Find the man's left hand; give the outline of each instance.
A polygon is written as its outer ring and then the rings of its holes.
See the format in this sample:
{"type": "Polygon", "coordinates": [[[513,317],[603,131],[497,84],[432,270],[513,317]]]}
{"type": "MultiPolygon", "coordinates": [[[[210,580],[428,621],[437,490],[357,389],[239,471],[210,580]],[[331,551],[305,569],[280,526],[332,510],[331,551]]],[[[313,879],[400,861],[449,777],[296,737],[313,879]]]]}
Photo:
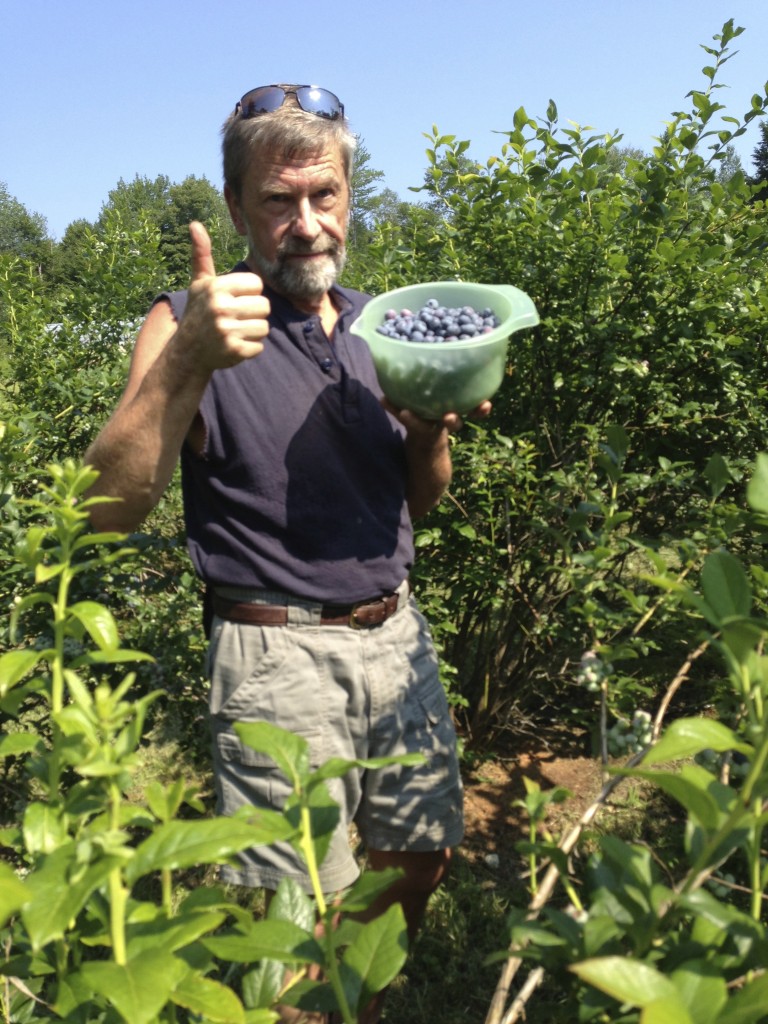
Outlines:
{"type": "MultiPolygon", "coordinates": [[[[382,406],[401,422],[406,429],[409,436],[420,437],[426,441],[431,438],[436,439],[445,429],[450,433],[458,432],[464,424],[464,418],[457,413],[451,412],[444,414],[440,420],[426,419],[410,410],[396,408],[388,399],[382,398],[382,406]]],[[[492,403],[486,399],[466,416],[472,419],[486,419],[492,410],[492,403]]]]}

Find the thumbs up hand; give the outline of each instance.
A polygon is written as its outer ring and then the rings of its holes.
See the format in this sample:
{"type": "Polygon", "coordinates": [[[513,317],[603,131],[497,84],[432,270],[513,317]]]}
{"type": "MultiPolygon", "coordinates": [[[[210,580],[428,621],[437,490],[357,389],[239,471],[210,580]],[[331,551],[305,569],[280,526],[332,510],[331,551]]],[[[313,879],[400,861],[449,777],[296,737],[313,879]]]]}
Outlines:
{"type": "Polygon", "coordinates": [[[195,356],[200,370],[209,371],[234,365],[263,351],[263,339],[268,333],[269,300],[262,295],[262,280],[255,274],[246,271],[217,277],[213,259],[210,238],[203,224],[195,221],[190,224],[190,235],[192,248],[192,274],[187,307],[178,328],[178,333],[195,356]]]}

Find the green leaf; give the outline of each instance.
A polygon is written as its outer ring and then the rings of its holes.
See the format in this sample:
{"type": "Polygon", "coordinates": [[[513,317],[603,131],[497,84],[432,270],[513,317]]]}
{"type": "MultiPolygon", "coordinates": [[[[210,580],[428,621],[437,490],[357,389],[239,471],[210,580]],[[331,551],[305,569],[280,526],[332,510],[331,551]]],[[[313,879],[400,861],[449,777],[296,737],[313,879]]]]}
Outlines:
{"type": "Polygon", "coordinates": [[[316,922],[315,907],[313,901],[304,891],[296,880],[285,876],[280,882],[273,898],[270,902],[267,916],[269,920],[276,920],[291,921],[311,934],[316,922]]]}
{"type": "Polygon", "coordinates": [[[768,1002],[768,974],[764,973],[745,984],[735,995],[731,997],[717,1019],[717,1024],[752,1024],[756,1021],[764,1019],[768,1002]]]}
{"type": "Polygon", "coordinates": [[[170,954],[156,948],[141,953],[123,966],[113,962],[96,961],[84,963],[80,969],[80,975],[93,990],[112,1004],[129,1024],[152,1024],[168,1001],[175,987],[189,971],[188,966],[170,954]]]}
{"type": "Polygon", "coordinates": [[[746,754],[752,753],[751,747],[740,740],[733,730],[718,721],[708,718],[686,718],[672,721],[659,740],[643,757],[641,764],[646,765],[685,759],[709,749],[718,752],[737,750],[746,754]]]}
{"type": "Polygon", "coordinates": [[[476,531],[470,523],[461,523],[453,525],[456,532],[470,540],[474,540],[478,537],[476,531]]]}
{"type": "Polygon", "coordinates": [[[249,963],[265,958],[287,963],[323,963],[323,951],[314,936],[290,921],[259,920],[251,923],[247,930],[209,937],[201,940],[203,946],[216,956],[224,960],[238,963],[249,963]]]}
{"type": "Polygon", "coordinates": [[[653,967],[641,961],[621,956],[607,956],[595,958],[570,965],[568,969],[577,975],[580,979],[619,1001],[638,1007],[645,1007],[656,1001],[679,1000],[673,983],[653,967]]]}
{"type": "Polygon", "coordinates": [[[722,622],[721,633],[722,641],[738,663],[743,664],[748,661],[753,651],[759,648],[765,636],[765,631],[761,623],[746,618],[734,619],[722,622]]]}
{"type": "Polygon", "coordinates": [[[310,791],[320,782],[332,778],[342,777],[353,769],[374,770],[396,764],[411,767],[419,766],[425,763],[426,759],[424,755],[419,753],[411,753],[398,756],[350,760],[339,758],[330,758],[308,776],[305,781],[306,790],[310,791]]]}
{"type": "Polygon", "coordinates": [[[709,606],[720,621],[732,616],[745,617],[749,615],[752,603],[752,592],[747,575],[738,559],[726,551],[714,551],[706,559],[702,570],[701,579],[704,596],[709,606]]]}
{"type": "Polygon", "coordinates": [[[756,458],[754,472],[747,486],[747,501],[754,511],[768,515],[768,453],[759,453],[756,458]]]}
{"type": "Polygon", "coordinates": [[[294,786],[303,781],[309,773],[309,745],[304,738],[276,726],[268,722],[255,722],[251,723],[236,723],[234,729],[247,746],[272,758],[288,779],[294,786]]]}
{"type": "Polygon", "coordinates": [[[713,498],[718,497],[732,481],[732,477],[726,460],[719,454],[715,454],[709,460],[704,471],[704,476],[710,484],[710,492],[713,498]]]}
{"type": "Polygon", "coordinates": [[[65,565],[63,562],[58,564],[48,565],[38,564],[35,569],[35,582],[40,583],[47,582],[63,572],[65,565]]]}
{"type": "Polygon", "coordinates": [[[720,812],[717,800],[708,790],[714,781],[712,776],[702,768],[695,766],[686,766],[679,772],[669,772],[654,770],[638,770],[628,773],[635,777],[649,780],[680,803],[696,821],[701,823],[706,829],[711,830],[716,828],[720,819],[720,812]]]}
{"type": "Polygon", "coordinates": [[[626,430],[620,425],[613,424],[606,426],[607,452],[611,458],[617,465],[621,465],[625,459],[629,449],[629,439],[626,430]]]}
{"type": "Polygon", "coordinates": [[[329,1014],[338,1008],[338,1000],[330,983],[312,980],[308,978],[300,978],[292,983],[289,989],[281,995],[281,1003],[295,1007],[311,1013],[329,1014]]]}
{"type": "Polygon", "coordinates": [[[702,960],[691,960],[674,970],[670,976],[682,1000],[695,1024],[715,1024],[720,1010],[727,1000],[727,985],[724,977],[714,972],[712,964],[702,960]]]}
{"type": "Polygon", "coordinates": [[[111,612],[105,606],[93,601],[82,601],[70,606],[68,610],[70,615],[81,623],[98,647],[102,650],[112,650],[117,647],[119,640],[117,625],[111,612]]]}
{"type": "Polygon", "coordinates": [[[247,971],[243,976],[241,984],[242,999],[247,1007],[268,1006],[273,1004],[284,986],[287,966],[279,961],[268,959],[262,959],[257,966],[247,971]]]}
{"type": "Polygon", "coordinates": [[[740,940],[754,948],[760,946],[763,941],[761,925],[747,913],[738,909],[725,900],[719,900],[708,890],[701,888],[689,893],[679,896],[679,903],[682,908],[690,911],[695,915],[696,925],[701,928],[705,924],[731,936],[735,940],[740,940]]]}
{"type": "Polygon", "coordinates": [[[394,979],[401,969],[407,956],[407,943],[405,918],[400,904],[393,904],[381,915],[365,925],[345,952],[340,967],[345,992],[351,1005],[359,1011],[370,1002],[373,995],[382,990],[394,979]]]}
{"type": "Polygon", "coordinates": [[[242,1003],[230,988],[214,980],[199,976],[191,972],[177,984],[170,997],[172,1002],[215,1024],[245,1024],[245,1013],[242,1003]]]}
{"type": "Polygon", "coordinates": [[[386,891],[404,875],[402,869],[396,868],[389,868],[379,871],[364,871],[343,897],[338,909],[345,914],[359,913],[368,909],[378,897],[386,891]]]}
{"type": "Polygon", "coordinates": [[[151,662],[155,660],[153,656],[144,652],[120,648],[90,651],[75,659],[71,663],[73,667],[79,667],[83,665],[127,663],[137,661],[151,662]]]}
{"type": "Polygon", "coordinates": [[[132,958],[147,949],[162,948],[167,952],[173,952],[189,945],[203,935],[213,933],[226,919],[226,913],[222,910],[212,910],[205,912],[196,912],[181,914],[169,919],[159,915],[155,920],[131,924],[128,929],[127,948],[128,956],[132,958]]]}
{"type": "Polygon", "coordinates": [[[704,1024],[698,1020],[694,1020],[678,996],[672,996],[664,999],[654,1000],[643,1008],[640,1018],[640,1024],[704,1024]]]}
{"type": "Polygon", "coordinates": [[[249,1009],[245,1011],[245,1024],[276,1024],[280,1018],[277,1012],[264,1008],[256,1008],[254,1009],[249,1009]]]}
{"type": "Polygon", "coordinates": [[[92,893],[103,884],[112,869],[120,865],[123,861],[114,857],[105,857],[84,870],[70,871],[75,853],[75,843],[70,843],[48,855],[39,869],[31,873],[25,881],[30,898],[21,911],[23,921],[35,949],[39,949],[49,942],[64,936],[92,893]]]}
{"type": "Polygon", "coordinates": [[[41,741],[39,736],[33,733],[20,732],[8,734],[0,738],[0,758],[29,753],[35,749],[41,741]]]}
{"type": "Polygon", "coordinates": [[[0,926],[4,925],[8,918],[19,910],[29,897],[26,886],[9,866],[0,862],[0,926]]]}
{"type": "Polygon", "coordinates": [[[27,675],[45,656],[45,652],[27,648],[28,649],[10,651],[0,656],[0,695],[4,695],[27,675]]]}
{"type": "Polygon", "coordinates": [[[137,848],[135,856],[126,867],[126,880],[131,884],[144,875],[161,868],[174,869],[225,862],[234,854],[251,846],[262,846],[291,837],[294,830],[278,812],[261,811],[252,813],[257,822],[253,823],[235,817],[193,821],[172,821],[162,824],[137,848]]]}
{"type": "Polygon", "coordinates": [[[60,805],[35,801],[27,805],[23,817],[23,829],[25,844],[28,852],[33,854],[44,853],[51,853],[67,841],[67,826],[60,805]]]}

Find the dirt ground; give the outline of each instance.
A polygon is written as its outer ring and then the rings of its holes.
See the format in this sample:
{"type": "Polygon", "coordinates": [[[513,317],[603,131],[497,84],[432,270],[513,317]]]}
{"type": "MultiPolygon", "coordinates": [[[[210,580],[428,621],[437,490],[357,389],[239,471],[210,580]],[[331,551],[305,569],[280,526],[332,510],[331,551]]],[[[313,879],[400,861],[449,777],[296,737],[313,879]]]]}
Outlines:
{"type": "Polygon", "coordinates": [[[481,761],[464,775],[465,791],[465,838],[459,852],[478,869],[482,864],[491,878],[496,876],[501,883],[509,872],[519,872],[520,854],[513,849],[513,843],[527,836],[528,818],[526,811],[514,803],[525,796],[524,777],[536,782],[544,792],[559,786],[571,793],[566,803],[549,805],[548,826],[556,837],[567,826],[576,822],[599,793],[602,786],[602,774],[600,761],[567,751],[562,757],[552,748],[527,740],[520,745],[519,752],[481,761]]]}

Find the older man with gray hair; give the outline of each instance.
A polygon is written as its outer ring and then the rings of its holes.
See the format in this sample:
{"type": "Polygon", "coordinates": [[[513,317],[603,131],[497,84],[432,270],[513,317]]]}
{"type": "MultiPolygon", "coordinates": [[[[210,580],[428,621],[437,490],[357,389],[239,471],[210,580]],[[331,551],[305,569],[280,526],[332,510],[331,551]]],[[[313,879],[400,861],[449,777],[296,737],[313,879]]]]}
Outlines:
{"type": "MultiPolygon", "coordinates": [[[[400,867],[403,877],[374,909],[400,901],[412,936],[462,834],[462,795],[453,729],[428,628],[410,592],[408,577],[414,554],[412,520],[435,506],[451,480],[449,433],[462,423],[454,413],[430,423],[383,400],[367,346],[349,330],[368,297],[336,284],[344,263],[354,139],[337,96],[316,86],[270,85],[247,91],[223,126],[225,196],[235,226],[248,242],[245,260],[228,273],[217,275],[205,227],[191,224],[192,278],[188,291],[160,295],[149,312],[137,338],[125,393],[85,459],[101,472],[95,491],[123,500],[94,508],[97,528],[133,531],[158,502],[181,458],[185,521],[191,559],[206,588],[214,768],[220,811],[230,814],[241,805],[281,807],[288,785],[273,764],[240,743],[232,724],[238,721],[269,721],[307,738],[316,765],[333,756],[352,759],[421,752],[425,764],[351,773],[334,785],[342,819],[320,872],[325,891],[335,892],[351,884],[359,872],[347,836],[354,820],[373,868],[400,867]]],[[[308,884],[303,866],[289,845],[246,851],[224,879],[273,891],[284,875],[308,884]]]]}

